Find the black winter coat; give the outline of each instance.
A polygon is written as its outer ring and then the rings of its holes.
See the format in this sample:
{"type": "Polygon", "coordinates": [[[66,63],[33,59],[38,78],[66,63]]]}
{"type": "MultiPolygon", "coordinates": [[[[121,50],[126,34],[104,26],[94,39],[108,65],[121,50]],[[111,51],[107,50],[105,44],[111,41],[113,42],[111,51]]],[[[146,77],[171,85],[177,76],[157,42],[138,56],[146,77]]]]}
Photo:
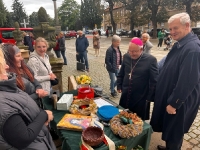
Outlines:
{"type": "Polygon", "coordinates": [[[184,133],[187,133],[195,118],[197,114],[199,108],[200,100],[200,42],[197,36],[191,33],[187,35],[179,41],[174,44],[171,50],[168,54],[164,64],[159,75],[156,87],[155,99],[154,103],[154,107],[150,124],[152,125],[154,131],[158,132],[162,132],[162,139],[166,141],[170,140],[174,142],[183,138],[184,133]],[[176,109],[176,114],[174,115],[167,113],[166,108],[169,104],[176,109]]]}
{"type": "Polygon", "coordinates": [[[65,51],[66,50],[65,45],[65,37],[64,36],[58,39],[59,47],[60,52],[61,51],[65,51]]]}
{"type": "MultiPolygon", "coordinates": [[[[114,72],[118,69],[117,66],[117,55],[116,51],[113,47],[112,45],[107,49],[106,53],[105,62],[107,71],[110,72],[116,73],[114,72]]],[[[118,48],[119,49],[120,57],[120,66],[122,63],[122,55],[120,49],[118,48]]]]}
{"type": "Polygon", "coordinates": [[[158,72],[157,61],[155,57],[149,54],[144,53],[141,57],[140,59],[132,60],[128,53],[126,53],[123,57],[123,62],[119,73],[117,77],[117,90],[121,90],[122,92],[119,104],[124,108],[128,108],[130,110],[135,113],[144,120],[148,120],[149,118],[150,103],[146,104],[146,100],[151,101],[155,100],[154,99],[155,88],[157,80],[158,72]],[[129,77],[132,68],[135,64],[137,64],[136,65],[131,75],[131,80],[129,77]]]}

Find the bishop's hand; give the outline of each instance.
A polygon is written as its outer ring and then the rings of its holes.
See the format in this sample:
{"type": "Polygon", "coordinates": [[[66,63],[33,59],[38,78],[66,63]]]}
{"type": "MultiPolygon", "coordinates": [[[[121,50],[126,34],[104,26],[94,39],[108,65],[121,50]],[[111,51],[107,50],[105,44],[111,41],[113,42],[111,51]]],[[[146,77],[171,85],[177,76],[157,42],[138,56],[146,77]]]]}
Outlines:
{"type": "Polygon", "coordinates": [[[176,114],[176,108],[175,108],[170,105],[169,104],[166,108],[166,110],[168,113],[169,114],[176,114]]]}

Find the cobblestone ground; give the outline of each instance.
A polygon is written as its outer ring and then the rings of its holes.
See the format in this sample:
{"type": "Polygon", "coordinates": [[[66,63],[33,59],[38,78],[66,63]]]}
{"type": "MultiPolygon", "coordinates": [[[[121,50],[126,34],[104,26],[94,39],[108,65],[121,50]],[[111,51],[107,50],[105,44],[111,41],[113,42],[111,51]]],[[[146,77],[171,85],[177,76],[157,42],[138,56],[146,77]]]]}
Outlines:
{"type": "MultiPolygon", "coordinates": [[[[102,36],[100,40],[101,46],[100,54],[99,58],[94,56],[94,51],[92,47],[92,35],[87,35],[90,45],[88,48],[88,53],[89,67],[90,71],[89,73],[85,72],[78,71],[76,70],[75,45],[75,39],[66,40],[66,46],[67,50],[66,53],[68,64],[67,66],[63,66],[63,71],[62,75],[63,79],[63,91],[67,91],[68,83],[68,76],[72,75],[76,75],[87,74],[92,77],[92,84],[101,86],[104,90],[103,92],[109,96],[111,100],[112,100],[117,103],[119,102],[120,94],[116,97],[115,98],[111,97],[109,87],[110,79],[105,67],[104,68],[105,52],[110,45],[111,43],[111,37],[107,38],[102,36]]],[[[185,134],[184,139],[190,143],[190,148],[193,150],[199,150],[200,148],[200,111],[199,111],[195,120],[188,134],[185,134]]],[[[163,50],[165,46],[159,49],[158,50],[156,46],[157,44],[157,40],[149,40],[155,45],[152,49],[151,54],[155,56],[156,57],[158,61],[164,57],[168,52],[163,50]]],[[[130,38],[123,37],[121,43],[120,48],[123,54],[127,52],[130,39],[130,38]]],[[[151,111],[152,111],[153,105],[152,103],[151,107],[151,111]]],[[[152,149],[150,148],[150,150],[154,150],[152,149]]]]}

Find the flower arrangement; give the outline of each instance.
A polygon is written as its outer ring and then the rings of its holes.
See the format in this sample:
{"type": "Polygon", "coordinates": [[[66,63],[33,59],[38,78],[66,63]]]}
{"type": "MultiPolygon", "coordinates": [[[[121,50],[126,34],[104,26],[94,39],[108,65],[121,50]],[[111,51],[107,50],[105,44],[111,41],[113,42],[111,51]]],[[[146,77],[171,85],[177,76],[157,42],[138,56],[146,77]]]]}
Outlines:
{"type": "Polygon", "coordinates": [[[87,75],[79,75],[81,76],[76,76],[77,85],[78,84],[91,84],[91,77],[90,77],[87,75]]]}

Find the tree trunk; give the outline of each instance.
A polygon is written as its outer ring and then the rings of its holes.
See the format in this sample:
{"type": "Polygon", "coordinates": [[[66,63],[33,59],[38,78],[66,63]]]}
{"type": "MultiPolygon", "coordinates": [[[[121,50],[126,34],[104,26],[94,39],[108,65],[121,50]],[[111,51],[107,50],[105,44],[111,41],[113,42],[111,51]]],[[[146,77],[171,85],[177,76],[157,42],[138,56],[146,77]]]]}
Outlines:
{"type": "Polygon", "coordinates": [[[131,38],[134,37],[134,31],[133,33],[134,26],[134,24],[135,26],[133,17],[132,15],[130,22],[130,26],[131,34],[131,38]]]}
{"type": "Polygon", "coordinates": [[[113,29],[113,34],[116,34],[116,24],[114,20],[113,14],[113,10],[114,4],[112,0],[110,0],[106,2],[110,3],[109,4],[109,10],[110,14],[111,22],[113,29]]]}
{"type": "Polygon", "coordinates": [[[193,19],[191,13],[191,6],[194,0],[189,0],[184,3],[184,4],[186,8],[186,11],[189,15],[192,21],[193,19]]]}
{"type": "Polygon", "coordinates": [[[156,39],[157,37],[157,19],[158,5],[154,4],[153,5],[151,11],[152,12],[151,19],[153,27],[153,37],[151,38],[156,39]]]}

